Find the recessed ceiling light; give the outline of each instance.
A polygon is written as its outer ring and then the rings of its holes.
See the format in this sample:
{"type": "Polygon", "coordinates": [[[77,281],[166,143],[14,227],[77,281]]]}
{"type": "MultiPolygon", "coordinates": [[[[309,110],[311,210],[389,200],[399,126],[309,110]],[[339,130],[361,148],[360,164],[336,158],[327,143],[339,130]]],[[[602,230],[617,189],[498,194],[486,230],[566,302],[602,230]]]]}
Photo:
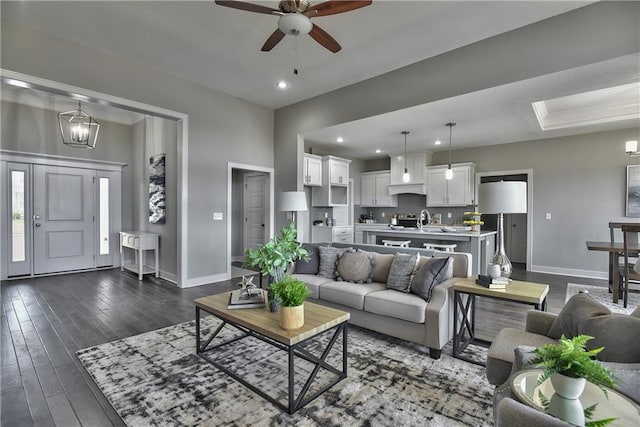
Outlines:
{"type": "Polygon", "coordinates": [[[376,148],[375,153],[380,153],[383,151],[381,149],[377,149],[376,148]]]}
{"type": "Polygon", "coordinates": [[[285,89],[289,86],[287,82],[283,81],[279,81],[277,84],[277,87],[280,89],[285,89]]]}
{"type": "Polygon", "coordinates": [[[343,137],[339,136],[338,138],[337,136],[337,142],[340,143],[344,142],[344,141],[343,137]]]}
{"type": "Polygon", "coordinates": [[[434,145],[441,145],[441,141],[440,140],[436,140],[434,143],[434,145]]]}

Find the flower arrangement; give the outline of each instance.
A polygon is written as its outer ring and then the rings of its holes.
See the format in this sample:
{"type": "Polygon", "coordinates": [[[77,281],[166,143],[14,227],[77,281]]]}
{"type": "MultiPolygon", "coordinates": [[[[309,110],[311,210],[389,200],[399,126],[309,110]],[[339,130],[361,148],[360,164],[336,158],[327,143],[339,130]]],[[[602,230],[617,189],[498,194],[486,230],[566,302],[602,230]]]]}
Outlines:
{"type": "Polygon", "coordinates": [[[479,231],[481,225],[485,223],[481,219],[481,213],[474,211],[472,212],[464,212],[463,220],[463,224],[466,225],[471,226],[472,231],[479,231]]]}

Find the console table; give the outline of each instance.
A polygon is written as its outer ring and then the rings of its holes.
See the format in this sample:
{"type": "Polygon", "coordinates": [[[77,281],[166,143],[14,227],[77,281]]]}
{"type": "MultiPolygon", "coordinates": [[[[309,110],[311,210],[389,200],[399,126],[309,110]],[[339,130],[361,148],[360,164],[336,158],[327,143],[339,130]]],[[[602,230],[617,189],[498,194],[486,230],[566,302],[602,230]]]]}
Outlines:
{"type": "Polygon", "coordinates": [[[120,232],[120,261],[121,271],[128,270],[138,274],[138,280],[142,280],[144,274],[155,273],[155,277],[159,278],[159,234],[140,231],[128,231],[124,232],[120,232]],[[154,250],[154,267],[144,265],[144,250],[154,250]],[[125,264],[124,255],[124,248],[129,248],[134,250],[134,264],[125,264]]]}

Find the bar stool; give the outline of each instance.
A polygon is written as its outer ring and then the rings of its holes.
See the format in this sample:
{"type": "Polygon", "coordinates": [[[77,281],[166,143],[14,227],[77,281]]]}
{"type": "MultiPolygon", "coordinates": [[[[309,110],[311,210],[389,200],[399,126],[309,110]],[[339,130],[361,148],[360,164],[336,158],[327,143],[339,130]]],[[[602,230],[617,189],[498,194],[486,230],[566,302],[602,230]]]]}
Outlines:
{"type": "Polygon", "coordinates": [[[382,242],[384,246],[403,247],[409,247],[409,246],[411,242],[410,240],[401,241],[389,240],[382,240],[382,242]]]}
{"type": "Polygon", "coordinates": [[[454,252],[454,250],[457,246],[457,244],[448,244],[428,243],[424,243],[423,245],[426,249],[439,250],[446,252],[454,252]]]}

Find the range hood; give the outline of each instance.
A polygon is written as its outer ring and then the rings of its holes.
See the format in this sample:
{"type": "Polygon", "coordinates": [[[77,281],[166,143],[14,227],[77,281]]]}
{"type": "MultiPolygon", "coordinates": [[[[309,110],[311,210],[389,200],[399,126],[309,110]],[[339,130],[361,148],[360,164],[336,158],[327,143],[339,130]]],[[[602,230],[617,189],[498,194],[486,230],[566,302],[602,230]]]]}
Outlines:
{"type": "Polygon", "coordinates": [[[427,194],[426,189],[426,183],[408,183],[406,184],[401,184],[389,185],[389,195],[408,194],[414,194],[425,195],[427,194]]]}

